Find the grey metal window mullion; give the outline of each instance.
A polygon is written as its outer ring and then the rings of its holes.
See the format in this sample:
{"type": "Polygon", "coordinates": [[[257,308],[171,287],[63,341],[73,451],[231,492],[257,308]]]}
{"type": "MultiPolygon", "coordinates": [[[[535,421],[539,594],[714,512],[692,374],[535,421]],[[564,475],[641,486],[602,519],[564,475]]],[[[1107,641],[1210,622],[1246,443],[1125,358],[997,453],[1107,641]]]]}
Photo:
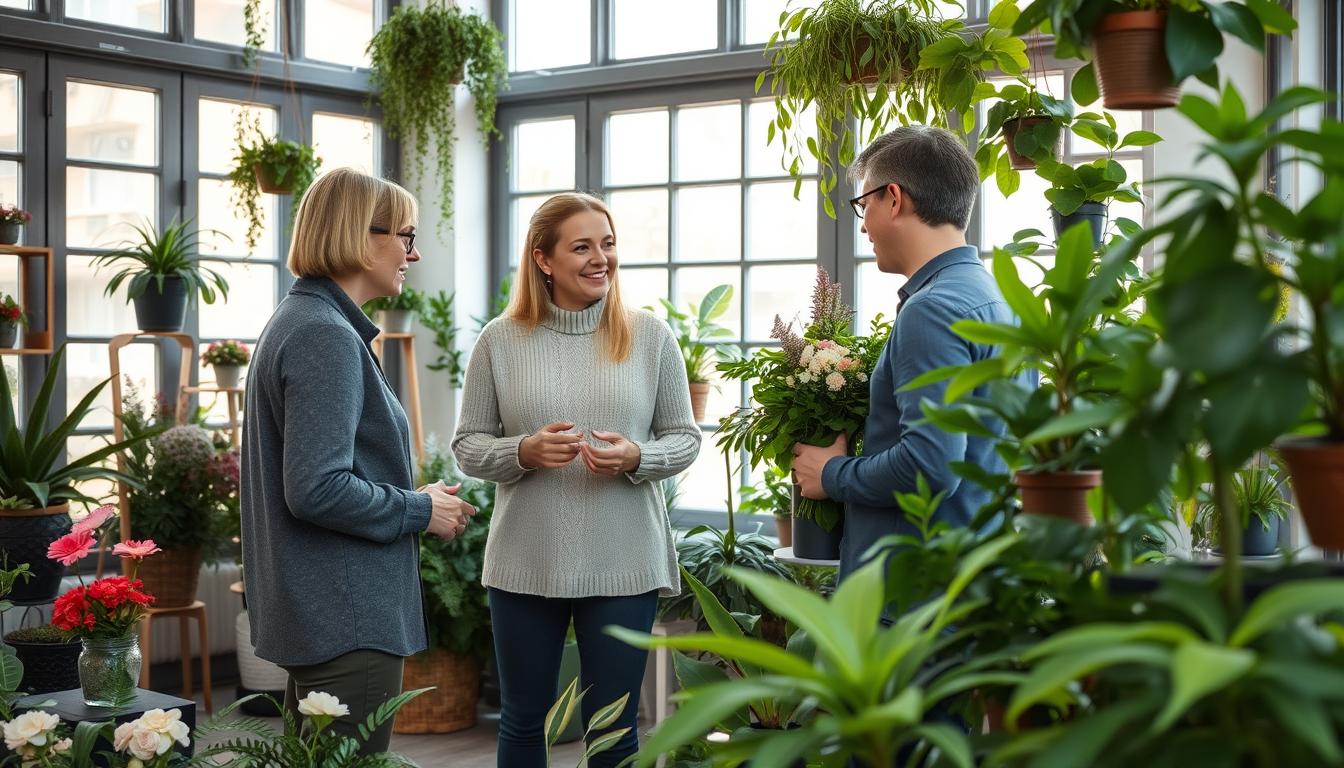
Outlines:
{"type": "Polygon", "coordinates": [[[723,51],[731,50],[739,36],[736,32],[737,28],[737,16],[736,11],[740,0],[717,0],[717,30],[718,50],[723,51]]]}
{"type": "Polygon", "coordinates": [[[590,61],[594,67],[609,63],[612,44],[611,31],[612,0],[590,0],[590,61]]]}
{"type": "Polygon", "coordinates": [[[170,39],[177,42],[185,42],[189,40],[194,28],[195,0],[171,0],[166,3],[165,12],[169,13],[165,25],[170,39]]]}
{"type": "Polygon", "coordinates": [[[306,3],[302,0],[281,0],[285,7],[285,18],[276,21],[281,24],[287,21],[286,27],[283,31],[289,44],[289,55],[291,59],[305,59],[305,51],[303,29],[303,23],[306,3]]]}

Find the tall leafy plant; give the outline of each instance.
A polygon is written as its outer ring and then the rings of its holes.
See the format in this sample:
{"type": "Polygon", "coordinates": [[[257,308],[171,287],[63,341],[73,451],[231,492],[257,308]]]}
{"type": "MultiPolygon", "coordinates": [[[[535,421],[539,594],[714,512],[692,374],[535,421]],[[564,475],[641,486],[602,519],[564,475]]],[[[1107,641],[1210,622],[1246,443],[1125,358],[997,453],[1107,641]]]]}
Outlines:
{"type": "Polygon", "coordinates": [[[495,496],[495,484],[469,479],[462,475],[451,458],[432,439],[426,447],[426,462],[420,466],[419,483],[427,484],[443,480],[450,484],[461,483],[458,495],[477,509],[477,513],[461,535],[449,541],[427,536],[420,540],[420,574],[431,646],[483,658],[488,656],[493,646],[486,589],[480,584],[486,542],[495,496]]]}
{"type": "Polygon", "coordinates": [[[707,383],[715,364],[722,362],[730,362],[738,359],[738,348],[733,345],[713,344],[714,339],[731,338],[733,334],[729,329],[714,322],[727,312],[731,305],[733,290],[731,285],[723,284],[711,289],[700,302],[693,302],[688,306],[689,311],[682,311],[665,298],[659,300],[666,314],[666,319],[676,338],[682,355],[689,383],[707,383]]]}
{"type": "Polygon", "coordinates": [[[383,110],[385,125],[392,136],[414,142],[414,178],[426,179],[426,159],[432,152],[439,183],[438,205],[443,224],[452,221],[454,140],[456,128],[456,85],[464,81],[474,101],[476,118],[485,141],[500,135],[495,125],[496,92],[507,81],[507,67],[502,49],[502,33],[486,18],[465,12],[443,0],[431,0],[423,8],[411,3],[399,5],[385,24],[375,33],[367,48],[371,59],[370,77],[383,110]]]}
{"type": "MultiPolygon", "coordinates": [[[[146,220],[144,226],[131,225],[139,239],[122,241],[120,248],[94,258],[97,269],[118,267],[105,288],[105,295],[112,296],[125,282],[128,302],[142,295],[152,283],[162,294],[166,278],[179,278],[185,283],[189,300],[194,302],[197,295],[208,304],[213,304],[217,294],[226,301],[229,288],[226,279],[217,272],[202,265],[202,259],[197,255],[200,231],[191,226],[191,220],[177,222],[175,218],[157,234],[151,221],[146,220]]],[[[205,230],[212,233],[227,238],[225,234],[214,230],[205,230]]]]}

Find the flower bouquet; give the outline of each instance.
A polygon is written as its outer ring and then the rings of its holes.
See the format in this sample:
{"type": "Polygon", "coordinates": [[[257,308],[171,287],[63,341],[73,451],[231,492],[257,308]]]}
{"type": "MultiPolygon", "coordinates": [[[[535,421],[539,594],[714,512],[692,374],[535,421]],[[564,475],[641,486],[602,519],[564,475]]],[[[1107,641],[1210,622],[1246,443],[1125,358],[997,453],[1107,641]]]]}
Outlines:
{"type": "MultiPolygon", "coordinates": [[[[780,341],[781,349],[762,349],[743,361],[720,364],[719,369],[727,379],[754,381],[751,394],[755,404],[721,420],[719,445],[748,451],[753,468],[762,460],[787,473],[791,469],[793,444],[829,445],[838,433],[845,433],[851,446],[859,448],[869,405],[868,379],[875,366],[892,327],[880,317],[874,319],[867,336],[855,336],[851,330],[852,311],[841,299],[841,284],[832,282],[824,270],[819,269],[813,295],[811,320],[800,336],[777,316],[770,336],[780,341]]],[[[801,498],[795,516],[812,521],[829,532],[840,520],[840,503],[801,498]]]]}
{"type": "Polygon", "coordinates": [[[99,754],[109,768],[167,768],[187,765],[187,757],[174,751],[174,743],[186,747],[190,745],[189,728],[182,722],[180,709],[167,710],[153,709],[145,712],[139,719],[117,725],[109,721],[99,722],[87,721],[78,723],[70,737],[58,717],[40,709],[27,712],[3,724],[4,743],[19,758],[21,766],[39,766],[43,768],[69,768],[92,765],[92,753],[100,735],[112,743],[114,752],[99,754]]]}
{"type": "MultiPolygon", "coordinates": [[[[139,678],[141,659],[137,631],[138,624],[154,601],[154,597],[143,590],[143,583],[134,577],[140,561],[160,551],[152,540],[122,542],[113,547],[113,553],[128,561],[127,575],[102,578],[86,585],[80,575],[81,585],[70,589],[56,600],[52,612],[52,624],[70,637],[79,637],[83,645],[79,660],[79,675],[85,701],[90,706],[118,706],[132,699],[139,678]]],[[[75,565],[93,550],[101,536],[111,532],[109,522],[116,518],[115,509],[109,505],[97,509],[75,524],[70,533],[50,544],[47,557],[67,566],[75,565]]]]}

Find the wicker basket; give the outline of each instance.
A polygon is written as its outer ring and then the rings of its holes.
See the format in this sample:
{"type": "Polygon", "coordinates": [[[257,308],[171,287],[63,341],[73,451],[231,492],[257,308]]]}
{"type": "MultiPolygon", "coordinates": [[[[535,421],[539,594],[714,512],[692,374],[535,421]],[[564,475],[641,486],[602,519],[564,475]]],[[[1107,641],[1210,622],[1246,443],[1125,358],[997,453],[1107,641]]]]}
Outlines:
{"type": "Polygon", "coordinates": [[[405,734],[447,733],[473,728],[477,721],[477,704],[480,692],[480,661],[474,657],[437,648],[406,659],[403,677],[403,691],[433,686],[434,689],[413,699],[400,709],[396,717],[394,733],[405,734]]]}
{"type": "Polygon", "coordinates": [[[199,548],[166,550],[141,561],[136,576],[143,581],[145,590],[156,598],[153,606],[159,608],[180,607],[190,605],[196,598],[202,556],[199,548]]]}

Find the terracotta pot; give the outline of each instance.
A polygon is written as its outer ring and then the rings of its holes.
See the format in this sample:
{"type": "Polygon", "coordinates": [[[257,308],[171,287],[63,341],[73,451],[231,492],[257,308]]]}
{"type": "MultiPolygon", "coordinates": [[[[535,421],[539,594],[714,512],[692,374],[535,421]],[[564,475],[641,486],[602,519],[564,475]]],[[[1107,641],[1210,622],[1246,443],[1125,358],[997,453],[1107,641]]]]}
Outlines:
{"type": "Polygon", "coordinates": [[[691,382],[689,385],[692,408],[694,418],[697,423],[704,423],[706,418],[706,408],[707,400],[710,388],[709,384],[705,382],[691,382]]]}
{"type": "Polygon", "coordinates": [[[202,556],[199,548],[178,548],[163,551],[140,562],[136,577],[143,581],[145,591],[155,597],[154,608],[164,608],[189,606],[196,598],[202,556]]]}
{"type": "MultiPolygon", "coordinates": [[[[865,34],[861,34],[855,38],[854,47],[850,64],[852,75],[847,81],[853,83],[874,84],[880,80],[876,61],[877,57],[876,49],[872,58],[864,66],[859,63],[865,50],[869,47],[870,37],[865,34]]],[[[908,76],[913,67],[909,62],[902,62],[900,71],[892,82],[897,82],[908,76]]]]}
{"type": "Polygon", "coordinates": [[[260,191],[268,194],[287,195],[292,192],[292,184],[281,184],[271,172],[259,163],[254,163],[253,168],[254,174],[260,191]]]}
{"type": "Polygon", "coordinates": [[[1013,480],[1020,490],[1024,513],[1066,519],[1087,527],[1093,526],[1095,522],[1087,507],[1086,498],[1088,492],[1101,485],[1102,473],[1098,470],[1073,472],[1016,472],[1013,480]]]}
{"type": "Polygon", "coordinates": [[[778,515],[774,517],[778,539],[782,548],[793,547],[792,526],[792,518],[786,515],[782,516],[778,515]]]}
{"type": "MultiPolygon", "coordinates": [[[[1015,142],[1020,129],[1041,125],[1052,124],[1052,119],[1044,116],[1030,117],[1016,118],[1005,121],[1002,126],[1006,147],[1010,160],[1011,168],[1018,170],[1031,170],[1036,168],[1036,162],[1029,157],[1020,154],[1015,147],[1015,142]]],[[[1062,157],[1064,132],[1061,128],[1057,133],[1052,155],[1057,160],[1062,157]]]]}
{"type": "Polygon", "coordinates": [[[1128,11],[1106,14],[1093,30],[1093,46],[1099,90],[1105,107],[1109,109],[1157,109],[1175,106],[1180,99],[1180,89],[1174,78],[1165,50],[1167,14],[1159,11],[1128,11]]]}
{"type": "Polygon", "coordinates": [[[403,690],[412,690],[431,686],[435,688],[411,700],[398,712],[393,730],[401,734],[424,733],[449,733],[473,728],[477,723],[477,701],[479,696],[481,664],[477,658],[435,647],[427,652],[404,659],[403,690]]]}
{"type": "Polygon", "coordinates": [[[1344,515],[1339,508],[1339,500],[1344,497],[1344,443],[1304,439],[1283,439],[1275,445],[1288,468],[1292,489],[1312,543],[1321,548],[1331,550],[1344,550],[1344,515]]]}

